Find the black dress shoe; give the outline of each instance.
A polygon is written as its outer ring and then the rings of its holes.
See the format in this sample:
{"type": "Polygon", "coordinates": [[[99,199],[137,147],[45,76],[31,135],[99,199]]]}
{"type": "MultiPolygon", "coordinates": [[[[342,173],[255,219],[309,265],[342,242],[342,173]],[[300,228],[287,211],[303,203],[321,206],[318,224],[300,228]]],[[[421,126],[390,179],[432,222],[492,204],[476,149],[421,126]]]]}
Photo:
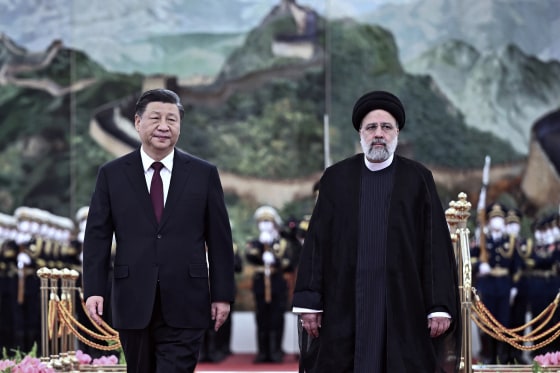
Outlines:
{"type": "Polygon", "coordinates": [[[260,363],[269,362],[271,361],[269,357],[264,354],[258,353],[253,361],[255,363],[260,363]]]}
{"type": "Polygon", "coordinates": [[[208,361],[216,363],[219,362],[223,361],[226,357],[226,355],[219,351],[214,351],[216,352],[210,353],[208,355],[208,361]]]}

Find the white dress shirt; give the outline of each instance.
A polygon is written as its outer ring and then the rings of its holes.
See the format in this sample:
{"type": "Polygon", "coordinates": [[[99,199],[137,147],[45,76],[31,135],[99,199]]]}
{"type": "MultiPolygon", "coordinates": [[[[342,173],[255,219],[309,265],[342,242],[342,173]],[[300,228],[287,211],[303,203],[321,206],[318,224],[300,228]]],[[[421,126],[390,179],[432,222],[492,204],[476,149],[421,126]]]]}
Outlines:
{"type": "MultiPolygon", "coordinates": [[[[164,166],[160,171],[161,178],[162,178],[164,197],[164,207],[166,201],[170,184],[171,174],[173,166],[174,151],[173,151],[165,157],[160,161],[164,166]]],[[[140,152],[146,181],[148,192],[150,192],[151,182],[154,171],[151,165],[155,162],[144,150],[141,146],[140,152]]]]}

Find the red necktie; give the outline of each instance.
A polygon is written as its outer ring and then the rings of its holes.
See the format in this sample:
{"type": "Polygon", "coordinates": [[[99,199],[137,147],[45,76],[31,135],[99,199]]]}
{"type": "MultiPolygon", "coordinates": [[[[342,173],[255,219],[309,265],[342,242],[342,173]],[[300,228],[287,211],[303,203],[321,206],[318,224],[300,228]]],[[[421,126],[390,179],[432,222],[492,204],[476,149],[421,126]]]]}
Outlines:
{"type": "Polygon", "coordinates": [[[159,224],[163,211],[164,206],[163,183],[161,178],[160,171],[163,167],[163,164],[160,162],[154,162],[151,167],[154,171],[152,178],[150,190],[150,195],[155,214],[159,224]]]}

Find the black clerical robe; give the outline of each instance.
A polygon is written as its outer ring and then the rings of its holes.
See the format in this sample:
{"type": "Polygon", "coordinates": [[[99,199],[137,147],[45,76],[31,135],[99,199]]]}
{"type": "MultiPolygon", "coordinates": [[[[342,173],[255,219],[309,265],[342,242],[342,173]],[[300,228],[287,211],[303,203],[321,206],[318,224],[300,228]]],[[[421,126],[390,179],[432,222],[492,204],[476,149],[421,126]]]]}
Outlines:
{"type": "MultiPolygon", "coordinates": [[[[381,319],[379,327],[385,327],[386,372],[413,373],[456,372],[460,346],[460,310],[456,262],[443,209],[430,171],[419,163],[396,155],[394,161],[394,180],[387,220],[386,243],[386,327],[381,319]],[[450,313],[453,321],[449,331],[441,337],[431,339],[427,327],[427,314],[439,311],[450,313]]],[[[356,329],[361,327],[356,321],[356,280],[358,236],[360,231],[359,212],[360,193],[368,193],[361,189],[361,173],[364,166],[364,154],[359,154],[335,164],[326,170],[320,182],[319,196],[310,223],[299,265],[296,287],[293,298],[293,306],[324,311],[319,337],[312,342],[309,351],[302,356],[302,363],[307,373],[332,372],[341,373],[354,371],[354,359],[356,342],[356,329]]]]}

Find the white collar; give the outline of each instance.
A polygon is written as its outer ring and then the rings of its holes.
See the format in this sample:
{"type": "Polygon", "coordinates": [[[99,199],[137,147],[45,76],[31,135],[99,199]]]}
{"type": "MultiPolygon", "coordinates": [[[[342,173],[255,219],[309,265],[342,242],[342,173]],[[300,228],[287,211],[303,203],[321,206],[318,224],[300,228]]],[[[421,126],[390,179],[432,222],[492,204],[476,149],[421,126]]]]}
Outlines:
{"type": "MultiPolygon", "coordinates": [[[[144,151],[143,146],[142,146],[140,150],[141,158],[143,166],[144,172],[147,172],[151,167],[151,166],[155,161],[144,151]]],[[[160,162],[163,163],[164,167],[170,171],[172,170],[173,165],[174,151],[171,151],[168,155],[163,158],[160,162]]]]}
{"type": "Polygon", "coordinates": [[[392,164],[394,158],[394,154],[390,154],[392,155],[386,160],[382,162],[378,163],[371,162],[367,159],[365,153],[364,156],[365,166],[371,171],[379,171],[386,168],[392,164]]]}

